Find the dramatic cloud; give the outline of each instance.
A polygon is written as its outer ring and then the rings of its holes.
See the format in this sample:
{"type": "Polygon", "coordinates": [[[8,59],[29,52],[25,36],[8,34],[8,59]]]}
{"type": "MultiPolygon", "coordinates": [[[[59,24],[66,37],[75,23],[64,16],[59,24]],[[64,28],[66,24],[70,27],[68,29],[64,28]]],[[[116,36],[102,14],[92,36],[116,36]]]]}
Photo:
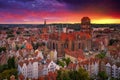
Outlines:
{"type": "Polygon", "coordinates": [[[120,17],[120,5],[119,7],[120,1],[118,0],[0,0],[0,19],[0,23],[5,22],[11,22],[15,23],[16,21],[19,22],[19,21],[25,23],[23,22],[30,21],[38,21],[38,22],[44,19],[45,18],[51,19],[50,23],[51,22],[58,22],[58,21],[62,22],[66,21],[67,22],[78,22],[81,17],[84,16],[88,16],[92,18],[93,19],[101,19],[102,17],[107,18],[115,18],[119,19],[120,17]]]}
{"type": "Polygon", "coordinates": [[[60,2],[60,3],[64,3],[67,4],[67,5],[69,9],[69,10],[78,11],[87,10],[92,11],[93,9],[94,12],[99,10],[100,11],[106,14],[114,14],[116,16],[115,14],[119,15],[120,13],[120,1],[118,0],[56,0],[60,2]]]}

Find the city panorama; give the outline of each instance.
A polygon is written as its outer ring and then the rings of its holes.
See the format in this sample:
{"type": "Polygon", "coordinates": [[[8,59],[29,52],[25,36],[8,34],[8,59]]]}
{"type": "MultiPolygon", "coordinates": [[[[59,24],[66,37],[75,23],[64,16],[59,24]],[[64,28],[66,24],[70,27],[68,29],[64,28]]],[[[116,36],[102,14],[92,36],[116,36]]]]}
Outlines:
{"type": "Polygon", "coordinates": [[[119,8],[120,1],[112,0],[102,0],[104,1],[99,0],[95,1],[91,0],[0,0],[0,80],[120,80],[120,14],[119,8]]]}

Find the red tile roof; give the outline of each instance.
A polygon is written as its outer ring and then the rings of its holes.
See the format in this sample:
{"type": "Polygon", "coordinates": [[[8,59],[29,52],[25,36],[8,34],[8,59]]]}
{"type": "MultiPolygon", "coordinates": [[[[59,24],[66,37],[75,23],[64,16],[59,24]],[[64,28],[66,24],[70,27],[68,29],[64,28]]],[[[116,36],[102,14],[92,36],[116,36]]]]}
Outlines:
{"type": "Polygon", "coordinates": [[[90,39],[92,37],[90,33],[86,32],[79,31],[79,32],[65,33],[61,32],[60,34],[58,33],[56,33],[50,34],[50,38],[53,39],[59,39],[63,41],[65,40],[69,40],[72,41],[76,39],[78,35],[79,37],[80,35],[81,40],[83,38],[90,39]]]}
{"type": "Polygon", "coordinates": [[[78,58],[76,59],[81,60],[85,59],[85,57],[83,53],[82,49],[80,49],[77,51],[72,51],[68,49],[65,49],[65,54],[66,54],[73,57],[78,58]]]}
{"type": "Polygon", "coordinates": [[[75,71],[77,64],[71,63],[66,67],[69,69],[74,69],[75,71]]]}

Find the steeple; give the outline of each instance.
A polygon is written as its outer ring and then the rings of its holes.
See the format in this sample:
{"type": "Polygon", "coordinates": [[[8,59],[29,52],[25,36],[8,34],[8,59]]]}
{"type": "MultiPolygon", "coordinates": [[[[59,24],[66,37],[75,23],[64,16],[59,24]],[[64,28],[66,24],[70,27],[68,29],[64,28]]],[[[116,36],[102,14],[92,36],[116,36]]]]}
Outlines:
{"type": "Polygon", "coordinates": [[[44,21],[44,27],[46,27],[46,18],[44,21]]]}

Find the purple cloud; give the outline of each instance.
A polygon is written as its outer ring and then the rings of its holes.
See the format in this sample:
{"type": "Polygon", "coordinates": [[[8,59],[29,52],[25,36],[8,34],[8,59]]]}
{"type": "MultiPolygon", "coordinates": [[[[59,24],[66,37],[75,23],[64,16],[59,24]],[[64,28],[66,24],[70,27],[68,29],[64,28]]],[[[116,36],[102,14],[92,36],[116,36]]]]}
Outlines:
{"type": "Polygon", "coordinates": [[[53,0],[44,0],[46,1],[42,0],[1,0],[0,3],[0,8],[1,10],[4,9],[2,10],[7,9],[8,11],[12,10],[16,10],[16,11],[21,9],[24,10],[39,11],[56,11],[62,9],[66,8],[65,7],[65,5],[58,2],[59,1],[53,0]]]}
{"type": "Polygon", "coordinates": [[[100,10],[104,9],[102,10],[113,12],[111,11],[119,12],[120,14],[120,5],[119,7],[120,3],[120,0],[56,0],[60,2],[60,3],[64,3],[67,4],[69,9],[74,10],[80,10],[80,9],[84,10],[89,7],[95,8],[98,9],[102,9],[100,10]]]}

